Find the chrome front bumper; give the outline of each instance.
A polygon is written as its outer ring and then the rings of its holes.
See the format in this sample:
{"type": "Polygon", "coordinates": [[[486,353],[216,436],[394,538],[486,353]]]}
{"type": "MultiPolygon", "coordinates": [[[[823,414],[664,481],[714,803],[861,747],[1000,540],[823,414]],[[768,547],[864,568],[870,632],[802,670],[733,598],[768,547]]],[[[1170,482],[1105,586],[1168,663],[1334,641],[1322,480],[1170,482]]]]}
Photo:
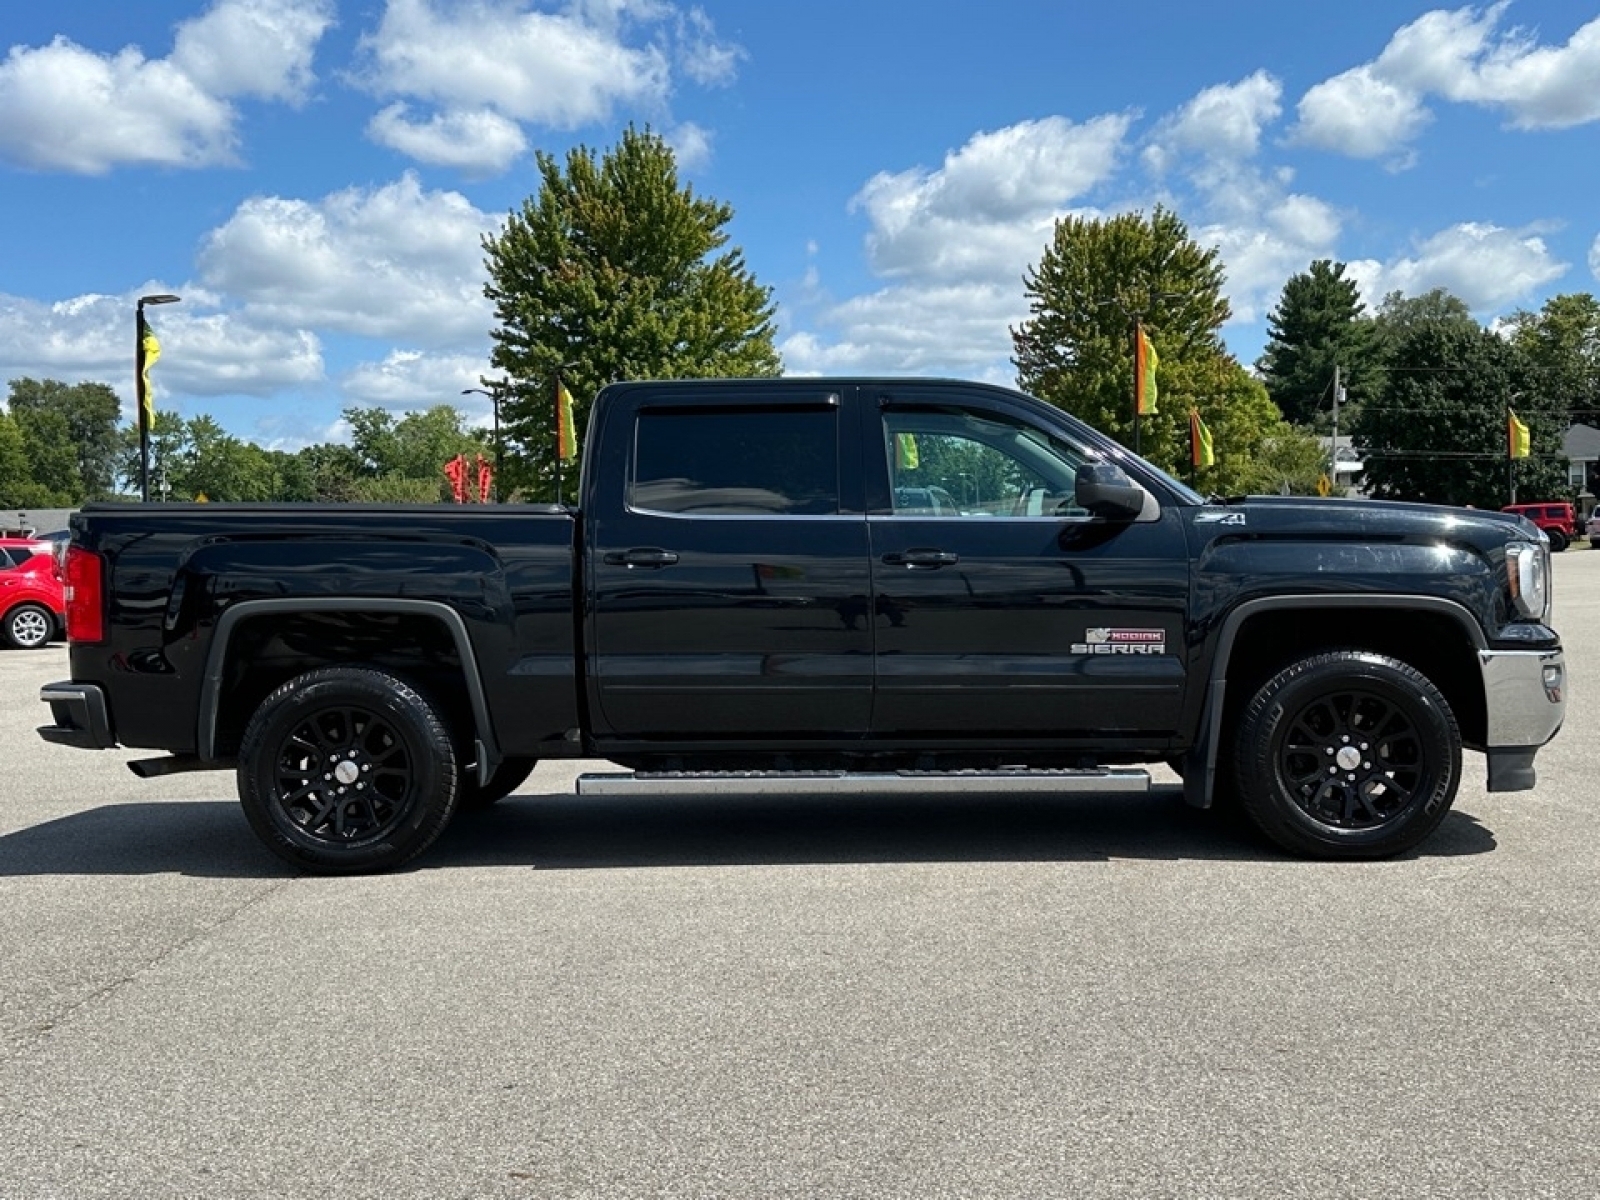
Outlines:
{"type": "Polygon", "coordinates": [[[1536,651],[1504,650],[1480,650],[1478,656],[1485,689],[1487,716],[1485,747],[1542,747],[1560,728],[1565,716],[1567,682],[1563,651],[1557,649],[1536,651]]]}

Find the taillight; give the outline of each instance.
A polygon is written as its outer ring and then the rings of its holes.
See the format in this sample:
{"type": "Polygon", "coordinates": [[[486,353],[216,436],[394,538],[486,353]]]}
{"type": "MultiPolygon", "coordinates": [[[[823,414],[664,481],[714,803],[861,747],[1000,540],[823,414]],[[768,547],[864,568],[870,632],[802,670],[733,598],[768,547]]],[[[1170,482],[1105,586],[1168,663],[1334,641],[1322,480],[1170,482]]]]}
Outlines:
{"type": "Polygon", "coordinates": [[[104,635],[104,561],[101,555],[71,544],[66,552],[65,591],[67,636],[71,642],[100,642],[104,635]]]}

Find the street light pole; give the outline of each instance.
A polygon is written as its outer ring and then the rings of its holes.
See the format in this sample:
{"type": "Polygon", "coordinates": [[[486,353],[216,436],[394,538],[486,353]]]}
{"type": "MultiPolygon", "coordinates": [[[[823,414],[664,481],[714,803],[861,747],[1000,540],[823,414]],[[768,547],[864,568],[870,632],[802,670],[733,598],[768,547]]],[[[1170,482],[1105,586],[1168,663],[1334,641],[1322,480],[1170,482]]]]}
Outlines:
{"type": "MultiPolygon", "coordinates": [[[[142,311],[146,305],[177,303],[181,299],[178,295],[162,293],[139,296],[136,306],[135,396],[139,436],[141,501],[149,502],[149,447],[154,418],[154,408],[149,396],[147,373],[150,362],[147,349],[154,339],[147,329],[142,311]]],[[[159,355],[159,343],[154,347],[159,355]]]]}
{"type": "Polygon", "coordinates": [[[480,394],[490,399],[492,408],[493,434],[494,473],[491,483],[491,499],[498,504],[498,490],[500,485],[501,459],[500,410],[501,397],[508,385],[506,381],[484,381],[489,383],[489,390],[478,388],[463,389],[461,394],[480,394]]]}

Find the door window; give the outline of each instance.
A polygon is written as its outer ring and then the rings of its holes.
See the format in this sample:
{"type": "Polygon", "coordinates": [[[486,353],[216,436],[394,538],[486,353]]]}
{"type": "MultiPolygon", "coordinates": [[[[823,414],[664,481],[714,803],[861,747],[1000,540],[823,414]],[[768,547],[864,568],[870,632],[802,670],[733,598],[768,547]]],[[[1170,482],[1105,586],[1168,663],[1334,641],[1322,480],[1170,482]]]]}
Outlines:
{"type": "Polygon", "coordinates": [[[1089,516],[1073,502],[1076,469],[1091,456],[1053,435],[998,413],[944,407],[885,411],[883,420],[884,446],[890,482],[893,516],[969,518],[1089,516]]]}

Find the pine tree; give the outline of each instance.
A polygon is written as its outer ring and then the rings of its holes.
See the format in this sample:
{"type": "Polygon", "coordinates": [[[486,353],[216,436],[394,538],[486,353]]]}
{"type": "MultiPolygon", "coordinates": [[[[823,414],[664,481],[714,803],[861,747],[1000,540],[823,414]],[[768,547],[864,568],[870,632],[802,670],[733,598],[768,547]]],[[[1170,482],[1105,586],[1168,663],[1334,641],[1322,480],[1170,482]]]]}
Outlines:
{"type": "Polygon", "coordinates": [[[1348,402],[1359,403],[1372,382],[1373,349],[1372,330],[1353,279],[1344,275],[1345,264],[1317,259],[1306,272],[1290,277],[1276,306],[1268,317],[1269,340],[1257,366],[1270,395],[1288,421],[1325,428],[1331,416],[1336,367],[1348,402]]]}

